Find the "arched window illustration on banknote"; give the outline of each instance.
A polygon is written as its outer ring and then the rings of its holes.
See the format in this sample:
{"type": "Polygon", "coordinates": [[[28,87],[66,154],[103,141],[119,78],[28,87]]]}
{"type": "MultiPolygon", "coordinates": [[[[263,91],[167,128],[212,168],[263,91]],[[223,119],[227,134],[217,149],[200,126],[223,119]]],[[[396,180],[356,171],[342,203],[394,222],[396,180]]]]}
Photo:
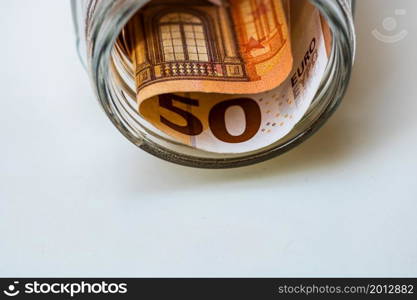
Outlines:
{"type": "Polygon", "coordinates": [[[281,27],[284,16],[279,14],[280,10],[277,6],[277,0],[223,0],[223,5],[216,5],[206,0],[167,1],[161,0],[152,0],[140,13],[135,19],[134,30],[136,39],[145,40],[144,44],[136,41],[136,45],[142,45],[137,53],[140,57],[136,59],[137,85],[139,90],[147,86],[147,83],[184,78],[223,81],[256,81],[269,71],[271,65],[270,60],[275,58],[287,41],[281,27]]]}
{"type": "Polygon", "coordinates": [[[157,65],[155,70],[160,70],[157,75],[164,77],[182,76],[199,77],[213,77],[222,74],[221,66],[216,56],[214,37],[210,27],[213,25],[208,22],[204,12],[200,12],[187,8],[177,11],[171,8],[159,16],[155,25],[154,36],[158,45],[159,53],[156,54],[161,65],[157,65]]]}
{"type": "Polygon", "coordinates": [[[135,44],[140,46],[137,52],[136,63],[136,75],[138,90],[145,88],[150,82],[172,80],[184,78],[201,80],[232,81],[257,81],[270,71],[273,61],[279,59],[278,53],[285,47],[288,41],[282,29],[282,25],[285,17],[277,5],[277,0],[223,0],[222,5],[215,5],[209,1],[205,0],[168,1],[164,0],[154,0],[142,9],[132,25],[136,41],[135,44]]]}
{"type": "MultiPolygon", "coordinates": [[[[164,62],[177,62],[184,61],[205,63],[213,61],[211,52],[209,48],[209,44],[212,39],[208,34],[203,22],[199,16],[187,12],[171,12],[162,16],[159,21],[159,37],[160,45],[164,62]]],[[[193,72],[198,70],[189,69],[193,72]]]]}

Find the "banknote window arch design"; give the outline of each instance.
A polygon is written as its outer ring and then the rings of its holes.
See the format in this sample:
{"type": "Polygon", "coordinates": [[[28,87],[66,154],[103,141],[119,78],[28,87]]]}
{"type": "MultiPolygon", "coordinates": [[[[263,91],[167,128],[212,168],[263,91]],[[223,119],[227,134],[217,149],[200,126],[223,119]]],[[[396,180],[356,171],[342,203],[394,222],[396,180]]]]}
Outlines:
{"type": "Polygon", "coordinates": [[[159,30],[162,54],[163,61],[168,62],[185,61],[206,62],[210,62],[210,56],[209,45],[207,41],[207,30],[203,21],[200,17],[188,12],[170,12],[163,15],[159,20],[159,30]]]}
{"type": "MultiPolygon", "coordinates": [[[[232,6],[222,6],[215,5],[206,0],[152,0],[133,18],[128,27],[134,34],[135,43],[136,82],[139,90],[145,88],[149,83],[157,81],[166,81],[175,78],[201,79],[221,81],[248,81],[254,72],[257,77],[256,69],[250,67],[251,62],[245,63],[243,50],[245,46],[244,39],[239,30],[245,31],[244,24],[239,13],[235,12],[232,6]],[[236,14],[239,19],[235,22],[234,18],[236,14]]],[[[252,0],[222,0],[228,3],[252,0]]],[[[233,5],[236,9],[239,5],[233,5]]]]}

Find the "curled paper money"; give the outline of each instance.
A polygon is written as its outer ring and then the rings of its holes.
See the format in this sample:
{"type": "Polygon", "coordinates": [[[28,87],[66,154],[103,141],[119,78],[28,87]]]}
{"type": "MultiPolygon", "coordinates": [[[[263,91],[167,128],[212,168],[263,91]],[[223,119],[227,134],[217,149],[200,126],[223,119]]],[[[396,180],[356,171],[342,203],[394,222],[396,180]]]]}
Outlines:
{"type": "Polygon", "coordinates": [[[127,30],[133,44],[133,60],[135,65],[138,103],[161,93],[194,92],[240,94],[257,93],[269,90],[279,85],[287,78],[292,67],[291,45],[286,18],[281,0],[260,1],[240,0],[216,1],[217,6],[205,1],[195,0],[179,1],[165,1],[153,0],[134,17],[128,25],[127,30]]]}
{"type": "Polygon", "coordinates": [[[318,87],[328,61],[320,14],[308,1],[268,0],[189,0],[185,1],[177,0],[168,1],[152,0],[127,25],[124,35],[129,41],[127,48],[132,60],[136,82],[138,110],[142,117],[149,121],[155,128],[175,141],[206,151],[221,153],[238,153],[254,151],[272,144],[288,134],[304,115],[310,105],[318,87]]]}

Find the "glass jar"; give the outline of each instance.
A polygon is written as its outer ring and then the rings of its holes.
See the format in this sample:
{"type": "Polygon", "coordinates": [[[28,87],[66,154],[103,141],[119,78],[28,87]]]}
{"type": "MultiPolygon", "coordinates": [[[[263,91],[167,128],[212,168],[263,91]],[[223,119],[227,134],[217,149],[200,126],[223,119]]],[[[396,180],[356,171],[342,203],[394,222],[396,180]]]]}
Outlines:
{"type": "Polygon", "coordinates": [[[222,154],[203,151],[177,143],[158,134],[138,113],[134,103],[123,95],[118,87],[119,82],[111,74],[111,57],[114,44],[124,26],[140,8],[146,4],[149,0],[71,0],[74,21],[76,29],[78,50],[81,59],[90,75],[94,89],[100,104],[109,118],[122,134],[138,147],[164,160],[183,165],[202,168],[228,168],[244,166],[264,161],[284,153],[303,142],[319,129],[328,119],[338,106],[346,91],[350,77],[355,53],[355,34],[353,22],[354,0],[310,0],[321,12],[326,19],[333,34],[331,51],[325,74],[311,106],[303,118],[288,135],[265,148],[248,153],[230,154],[222,154]]]}

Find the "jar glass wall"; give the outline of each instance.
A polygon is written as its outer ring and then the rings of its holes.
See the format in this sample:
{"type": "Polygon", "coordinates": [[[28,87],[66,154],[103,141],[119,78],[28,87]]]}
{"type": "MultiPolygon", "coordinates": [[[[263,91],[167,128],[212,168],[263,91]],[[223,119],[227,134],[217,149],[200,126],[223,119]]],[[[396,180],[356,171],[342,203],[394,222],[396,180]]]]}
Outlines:
{"type": "Polygon", "coordinates": [[[235,154],[225,154],[203,151],[176,142],[162,135],[149,123],[139,115],[134,98],[123,92],[127,87],[121,88],[124,82],[119,79],[130,74],[121,74],[114,76],[118,72],[112,62],[112,53],[116,41],[123,28],[136,12],[146,4],[148,0],[71,0],[79,53],[92,81],[94,89],[100,104],[112,122],[124,136],[137,146],[153,155],[171,162],[188,166],[206,168],[226,168],[244,166],[263,161],[284,153],[303,142],[321,127],[335,110],[343,97],[347,88],[351,73],[355,49],[355,35],[353,21],[353,10],[354,0],[310,0],[320,11],[327,21],[332,32],[332,46],[327,67],[313,101],[304,117],[292,130],[289,134],[268,146],[255,151],[235,154]]]}

